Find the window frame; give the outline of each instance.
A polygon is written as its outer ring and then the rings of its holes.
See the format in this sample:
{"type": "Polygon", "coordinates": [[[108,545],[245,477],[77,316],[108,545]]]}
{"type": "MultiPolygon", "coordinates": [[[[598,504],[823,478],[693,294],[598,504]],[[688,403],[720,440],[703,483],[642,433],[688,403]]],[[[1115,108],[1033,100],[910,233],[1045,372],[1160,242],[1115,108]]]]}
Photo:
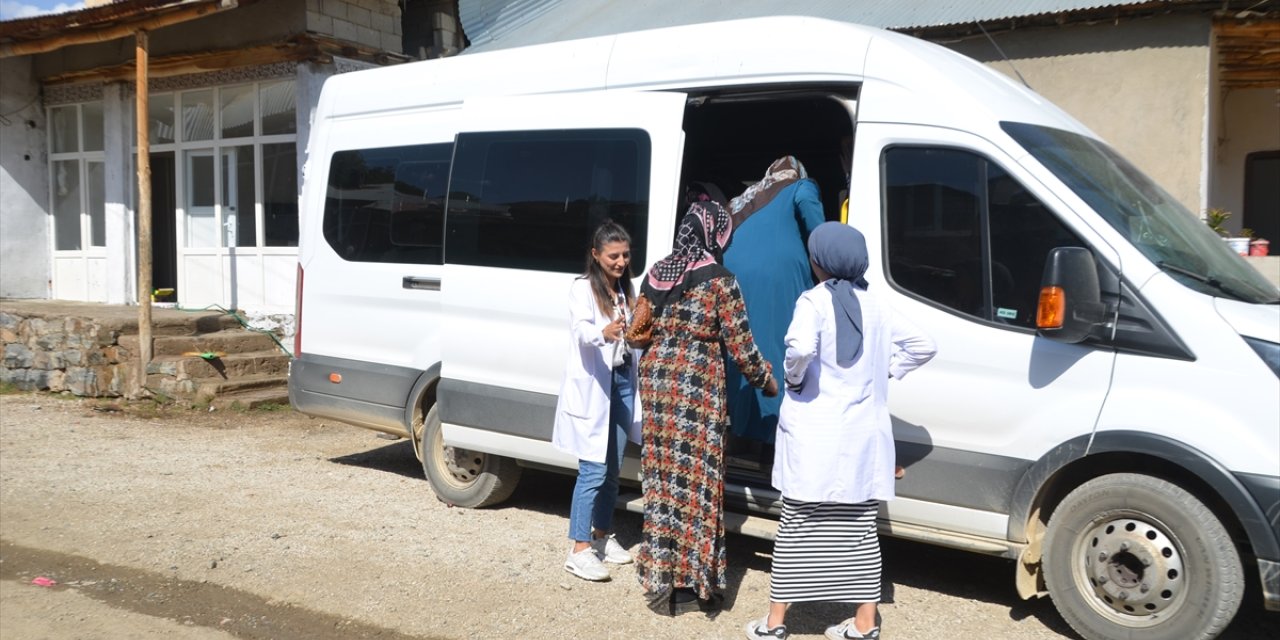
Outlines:
{"type": "MultiPolygon", "coordinates": [[[[85,105],[99,104],[98,113],[104,113],[103,100],[99,100],[59,104],[46,107],[46,122],[50,123],[46,129],[47,173],[49,187],[47,197],[49,217],[49,244],[51,255],[62,257],[89,256],[102,257],[106,255],[105,210],[105,200],[98,216],[103,228],[101,244],[94,244],[94,214],[89,182],[91,164],[102,165],[100,193],[105,193],[105,153],[103,149],[85,150],[85,105]],[[56,167],[59,162],[76,162],[78,177],[77,187],[79,203],[78,229],[79,247],[72,249],[58,249],[58,236],[55,195],[57,182],[56,167]],[[73,108],[76,141],[75,150],[54,151],[54,110],[73,108]]],[[[105,133],[105,125],[99,129],[105,133]]]]}
{"type": "MultiPolygon", "coordinates": [[[[321,212],[321,234],[327,246],[344,262],[372,264],[444,265],[446,200],[443,193],[440,200],[439,256],[425,261],[372,260],[346,256],[341,247],[334,245],[335,237],[330,236],[330,224],[343,225],[346,220],[335,220],[332,216],[341,214],[331,207],[332,198],[329,194],[334,190],[335,171],[342,165],[337,160],[342,154],[387,154],[400,151],[404,154],[398,157],[392,171],[389,194],[391,198],[387,215],[388,245],[433,247],[438,245],[416,245],[396,243],[389,235],[394,227],[398,193],[396,177],[400,175],[399,169],[402,164],[429,162],[421,156],[433,156],[438,152],[441,157],[445,157],[446,172],[443,187],[446,194],[453,163],[454,142],[423,143],[393,146],[367,147],[335,150],[329,154],[325,179],[326,194],[321,212]]],[[[362,155],[360,161],[365,161],[362,155]]]]}
{"type": "MultiPolygon", "coordinates": [[[[161,124],[172,128],[172,142],[150,143],[151,153],[173,152],[176,164],[174,192],[177,221],[175,242],[179,255],[235,254],[276,255],[296,253],[301,235],[301,210],[298,206],[299,221],[291,244],[266,244],[266,175],[263,146],[283,143],[294,147],[295,201],[301,194],[301,178],[298,171],[298,131],[290,133],[262,134],[262,91],[265,86],[291,82],[295,85],[294,114],[297,119],[296,78],[280,77],[236,83],[181,88],[151,94],[151,103],[158,97],[170,98],[171,118],[161,124]],[[254,226],[254,245],[227,245],[224,227],[227,203],[222,202],[226,185],[223,156],[230,149],[252,147],[254,184],[253,191],[254,209],[251,216],[254,226]],[[187,196],[189,177],[186,173],[186,157],[193,152],[211,152],[215,159],[214,165],[216,209],[215,219],[218,241],[215,246],[188,246],[187,241],[187,196]],[[249,136],[223,137],[222,124],[223,90],[242,89],[249,86],[253,101],[253,131],[249,136]],[[188,140],[183,120],[187,96],[205,91],[211,92],[211,137],[188,140]]],[[[132,118],[130,129],[135,138],[130,141],[131,156],[136,164],[136,118],[132,118]]],[[[148,113],[148,128],[156,125],[148,113]]]]}
{"type": "Polygon", "coordinates": [[[999,162],[983,151],[955,143],[914,141],[886,144],[879,151],[879,173],[884,277],[889,286],[896,291],[931,307],[961,318],[988,326],[1030,335],[1036,335],[1036,328],[1003,322],[997,318],[992,281],[993,260],[990,185],[990,165],[995,165],[1024,191],[1032,196],[1055,222],[1079,241],[1079,245],[1097,256],[1098,252],[1092,242],[1065,220],[1059,209],[1049,202],[1021,176],[1007,164],[999,162]],[[982,161],[981,177],[982,193],[978,195],[977,230],[979,249],[983,306],[988,317],[979,316],[948,305],[909,288],[895,279],[891,263],[889,188],[888,164],[890,152],[902,149],[944,151],[963,153],[982,161]]]}
{"type": "MultiPolygon", "coordinates": [[[[579,247],[588,247],[594,226],[607,218],[622,225],[631,235],[632,265],[645,265],[652,205],[649,199],[652,182],[653,142],[649,131],[641,127],[619,126],[603,126],[571,129],[535,129],[464,131],[455,136],[454,154],[447,194],[445,224],[445,263],[484,268],[501,268],[572,274],[580,274],[584,266],[584,255],[579,247]],[[608,152],[608,145],[621,143],[634,145],[629,167],[622,167],[593,164],[592,189],[597,188],[595,171],[606,169],[633,181],[625,189],[631,198],[625,204],[613,198],[605,205],[610,211],[598,216],[592,213],[588,204],[583,225],[572,225],[583,233],[581,238],[573,238],[566,242],[563,256],[550,253],[517,255],[509,250],[501,254],[501,260],[492,259],[499,254],[485,251],[478,246],[461,245],[462,223],[479,221],[483,218],[458,200],[459,187],[481,184],[490,189],[492,177],[482,172],[477,175],[459,174],[471,170],[472,153],[476,154],[477,167],[482,170],[490,167],[489,155],[497,145],[509,145],[515,150],[521,145],[584,143],[590,144],[594,153],[608,152]],[[622,219],[613,209],[619,206],[630,213],[622,219]],[[481,145],[483,151],[473,151],[467,148],[471,144],[481,145]],[[620,169],[631,169],[631,175],[625,177],[620,169]],[[574,247],[571,258],[569,246],[574,247]]],[[[577,204],[579,200],[566,200],[564,214],[569,215],[570,202],[577,204]]],[[[585,193],[587,204],[600,193],[585,193]]]]}

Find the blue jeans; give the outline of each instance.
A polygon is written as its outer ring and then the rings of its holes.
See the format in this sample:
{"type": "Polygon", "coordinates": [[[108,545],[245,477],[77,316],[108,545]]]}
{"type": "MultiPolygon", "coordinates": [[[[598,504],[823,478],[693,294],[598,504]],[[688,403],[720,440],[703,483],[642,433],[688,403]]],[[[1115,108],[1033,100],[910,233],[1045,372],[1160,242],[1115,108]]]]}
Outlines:
{"type": "Polygon", "coordinates": [[[619,489],[619,475],[627,439],[628,428],[632,421],[634,402],[634,395],[626,368],[613,370],[609,422],[609,437],[605,462],[601,463],[580,460],[578,473],[571,504],[569,537],[575,541],[586,542],[592,539],[592,527],[606,532],[611,529],[613,514],[619,489]]]}

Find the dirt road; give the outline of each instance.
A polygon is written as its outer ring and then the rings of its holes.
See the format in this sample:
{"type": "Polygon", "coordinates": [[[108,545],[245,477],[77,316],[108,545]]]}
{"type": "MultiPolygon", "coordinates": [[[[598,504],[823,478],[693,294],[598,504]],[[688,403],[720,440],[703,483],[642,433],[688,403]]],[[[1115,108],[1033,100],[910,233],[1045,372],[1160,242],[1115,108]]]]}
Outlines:
{"type": "MultiPolygon", "coordinates": [[[[495,509],[452,509],[434,499],[407,442],[384,440],[367,431],[287,412],[169,412],[134,406],[120,412],[101,402],[9,393],[0,399],[0,638],[107,639],[325,638],[434,639],[493,638],[740,638],[745,621],[762,613],[767,599],[770,542],[730,535],[731,576],[726,610],[714,618],[692,613],[674,619],[656,616],[645,607],[631,568],[618,568],[611,583],[586,584],[561,570],[571,478],[529,470],[511,500],[495,509]],[[31,584],[39,576],[57,581],[47,588],[31,584]]],[[[1027,639],[1074,637],[1047,601],[1020,601],[1013,591],[1011,562],[888,540],[884,548],[894,603],[884,606],[885,637],[1027,639]]],[[[821,638],[823,627],[849,614],[842,605],[797,605],[790,620],[794,638],[821,638]]],[[[1226,638],[1280,638],[1280,615],[1263,613],[1250,600],[1226,638]]],[[[633,549],[639,538],[639,516],[619,513],[618,538],[633,549]]]]}

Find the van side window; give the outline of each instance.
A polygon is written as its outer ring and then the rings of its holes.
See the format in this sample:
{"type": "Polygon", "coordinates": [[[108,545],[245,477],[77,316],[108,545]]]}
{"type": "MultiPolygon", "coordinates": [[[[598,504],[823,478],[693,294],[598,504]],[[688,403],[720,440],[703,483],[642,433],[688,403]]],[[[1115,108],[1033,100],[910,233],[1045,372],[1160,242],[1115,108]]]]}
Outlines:
{"type": "Polygon", "coordinates": [[[1087,246],[1039,201],[1000,166],[979,155],[955,149],[908,147],[886,149],[883,159],[888,266],[889,278],[895,285],[946,308],[984,320],[1019,327],[1034,328],[1040,281],[1049,249],[1061,246],[1087,246]]]}
{"type": "Polygon", "coordinates": [[[591,232],[605,219],[612,219],[632,233],[632,262],[639,270],[645,263],[649,183],[650,141],[646,131],[631,129],[466,133],[459,134],[449,192],[446,228],[448,263],[572,273],[581,273],[591,232]]]}
{"type": "Polygon", "coordinates": [[[323,218],[323,236],[338,255],[347,261],[422,264],[443,264],[444,199],[453,144],[437,144],[354,150],[336,152],[331,159],[328,186],[323,218]]]}

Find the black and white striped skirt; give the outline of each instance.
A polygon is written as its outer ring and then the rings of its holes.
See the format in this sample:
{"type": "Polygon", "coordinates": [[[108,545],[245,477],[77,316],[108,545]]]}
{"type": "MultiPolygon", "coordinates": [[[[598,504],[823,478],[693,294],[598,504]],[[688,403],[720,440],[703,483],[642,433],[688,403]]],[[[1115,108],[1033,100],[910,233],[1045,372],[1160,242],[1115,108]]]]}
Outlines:
{"type": "Polygon", "coordinates": [[[775,542],[772,562],[770,600],[776,602],[828,601],[861,603],[879,602],[881,594],[881,556],[876,525],[878,501],[873,500],[856,504],[796,501],[784,497],[784,504],[775,542]]]}

